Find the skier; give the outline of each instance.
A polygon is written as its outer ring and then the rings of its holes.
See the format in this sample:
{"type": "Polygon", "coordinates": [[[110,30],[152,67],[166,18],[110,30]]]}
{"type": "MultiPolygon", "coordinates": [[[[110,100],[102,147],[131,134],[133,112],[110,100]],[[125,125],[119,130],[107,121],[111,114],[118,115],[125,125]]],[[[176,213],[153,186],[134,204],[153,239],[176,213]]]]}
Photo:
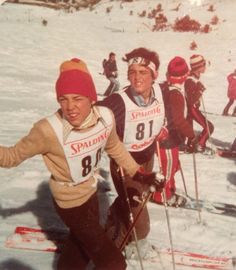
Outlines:
{"type": "MultiPolygon", "coordinates": [[[[142,165],[147,171],[151,171],[153,167],[153,160],[156,147],[155,140],[155,136],[159,133],[164,121],[164,108],[160,88],[154,89],[153,85],[158,75],[158,71],[160,63],[159,57],[156,53],[145,48],[137,48],[126,54],[123,59],[128,65],[128,79],[131,84],[121,91],[110,96],[98,103],[109,108],[113,111],[115,117],[117,133],[119,137],[138,164],[142,165]]],[[[111,159],[110,166],[110,171],[118,196],[110,208],[106,228],[108,233],[115,242],[118,247],[121,243],[129,225],[129,213],[126,200],[126,189],[130,203],[132,215],[135,217],[142,205],[133,198],[140,198],[147,190],[146,184],[141,184],[134,181],[124,171],[125,185],[123,185],[119,164],[113,159],[111,159]]],[[[158,254],[147,249],[148,243],[145,239],[149,233],[150,227],[149,215],[146,207],[145,207],[135,227],[140,248],[143,256],[147,257],[149,250],[151,256],[158,254]]],[[[134,242],[129,245],[132,249],[134,242]]],[[[132,254],[132,251],[128,253],[132,254]]]]}
{"type": "MultiPolygon", "coordinates": [[[[203,129],[198,137],[198,143],[197,152],[204,152],[210,149],[206,148],[206,143],[214,130],[214,125],[208,120],[206,118],[199,109],[201,104],[202,95],[206,88],[200,81],[201,74],[205,73],[206,67],[206,61],[202,55],[192,55],[190,58],[190,62],[191,70],[189,76],[186,81],[184,86],[185,90],[186,99],[188,108],[188,119],[192,126],[195,120],[203,129]]],[[[188,147],[191,142],[189,140],[187,144],[188,147]]]]}
{"type": "MultiPolygon", "coordinates": [[[[168,206],[178,207],[182,206],[186,203],[186,199],[182,196],[176,193],[175,174],[179,169],[179,146],[184,142],[186,137],[190,140],[192,149],[194,150],[197,144],[197,140],[192,127],[187,119],[187,112],[184,90],[184,83],[186,80],[189,73],[189,69],[187,63],[182,57],[176,56],[169,62],[166,75],[167,80],[160,84],[162,90],[166,116],[166,127],[168,131],[163,139],[161,135],[157,137],[160,147],[160,161],[163,172],[166,178],[165,193],[168,206]]],[[[151,201],[160,204],[164,202],[161,192],[155,192],[151,201]]]]}
{"type": "MultiPolygon", "coordinates": [[[[227,116],[230,108],[233,104],[235,99],[236,99],[236,68],[233,73],[232,73],[227,76],[228,86],[228,90],[227,95],[229,99],[229,100],[223,111],[222,115],[223,115],[227,116]]],[[[235,116],[236,116],[236,107],[235,107],[232,115],[235,116]]]]}
{"type": "Polygon", "coordinates": [[[116,57],[115,53],[111,52],[109,55],[109,59],[108,60],[104,59],[103,61],[104,73],[107,78],[110,82],[110,83],[104,94],[106,96],[108,96],[114,92],[118,91],[120,86],[118,79],[118,73],[116,61],[115,57],[116,57]]]}
{"type": "Polygon", "coordinates": [[[132,158],[118,138],[115,128],[113,115],[109,109],[93,105],[98,99],[93,81],[85,63],[78,59],[63,62],[60,68],[60,73],[55,85],[57,98],[60,108],[56,113],[35,123],[28,135],[22,138],[18,143],[11,147],[0,146],[0,166],[8,168],[17,166],[25,160],[39,154],[43,156],[44,161],[51,174],[49,183],[53,198],[56,211],[69,230],[69,236],[59,258],[57,269],[62,270],[87,269],[87,265],[90,260],[94,263],[96,269],[114,269],[119,270],[126,269],[126,264],[124,256],[107,236],[99,223],[99,216],[97,190],[96,171],[103,149],[121,166],[122,166],[135,181],[144,181],[149,185],[153,184],[158,186],[156,175],[152,173],[144,173],[140,171],[140,166],[132,158]]]}

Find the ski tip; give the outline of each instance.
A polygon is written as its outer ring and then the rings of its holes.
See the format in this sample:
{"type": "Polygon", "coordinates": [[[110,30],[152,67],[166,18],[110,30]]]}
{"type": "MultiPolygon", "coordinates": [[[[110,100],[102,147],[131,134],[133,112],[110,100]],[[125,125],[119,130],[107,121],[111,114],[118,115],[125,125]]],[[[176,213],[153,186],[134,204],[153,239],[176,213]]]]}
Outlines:
{"type": "Polygon", "coordinates": [[[236,151],[231,151],[230,149],[222,148],[217,148],[217,151],[216,151],[218,155],[218,156],[228,158],[236,158],[236,151]]]}

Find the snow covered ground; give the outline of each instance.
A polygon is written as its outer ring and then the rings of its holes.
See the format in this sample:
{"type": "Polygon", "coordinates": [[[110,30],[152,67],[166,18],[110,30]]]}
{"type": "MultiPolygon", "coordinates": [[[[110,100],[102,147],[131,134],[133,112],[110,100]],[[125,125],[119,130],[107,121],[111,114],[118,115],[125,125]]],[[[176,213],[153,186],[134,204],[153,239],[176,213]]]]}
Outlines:
{"type": "MultiPolygon", "coordinates": [[[[188,59],[194,53],[204,54],[209,63],[207,70],[202,79],[207,89],[204,94],[204,102],[207,111],[221,114],[227,101],[227,85],[226,76],[236,68],[236,19],[235,15],[236,1],[228,0],[182,1],[178,12],[172,10],[180,3],[174,0],[148,0],[125,3],[104,0],[92,11],[86,10],[70,13],[32,6],[9,4],[0,5],[0,97],[0,144],[10,146],[27,133],[35,121],[52,113],[57,109],[54,88],[60,62],[73,57],[84,59],[93,75],[98,93],[103,94],[109,82],[98,73],[102,71],[101,62],[112,51],[116,52],[121,86],[127,85],[126,74],[127,68],[121,59],[124,54],[137,47],[142,46],[155,50],[159,53],[161,62],[159,81],[164,79],[168,61],[174,56],[179,55],[188,59]],[[204,24],[209,22],[214,15],[218,16],[219,22],[209,34],[179,33],[170,31],[156,32],[150,31],[150,27],[154,24],[153,20],[136,15],[144,10],[150,11],[162,2],[163,12],[171,23],[186,14],[204,24]],[[193,40],[199,46],[194,52],[188,48],[193,40]],[[206,11],[210,4],[214,4],[215,12],[206,11]],[[105,11],[112,6],[110,14],[105,11]],[[42,23],[43,19],[47,21],[46,27],[42,23]]],[[[60,228],[62,225],[53,210],[47,184],[49,176],[41,157],[34,157],[15,169],[0,169],[0,270],[51,270],[57,258],[55,254],[11,249],[5,249],[4,243],[8,235],[18,226],[24,226],[48,228],[60,228]]],[[[169,208],[169,212],[174,248],[214,256],[236,256],[236,218],[215,215],[202,211],[199,224],[197,211],[169,208]]],[[[236,204],[236,182],[235,159],[225,159],[217,156],[211,157],[197,154],[196,159],[200,199],[204,200],[236,204]]],[[[235,137],[236,118],[209,114],[209,119],[216,125],[212,138],[212,146],[230,146],[235,137]]],[[[149,240],[161,248],[170,248],[169,239],[164,207],[158,207],[149,203],[152,227],[149,240]]],[[[180,156],[189,195],[195,196],[193,164],[192,155],[184,155],[180,156]]],[[[171,266],[151,265],[145,265],[145,269],[155,270],[172,269],[171,266]]],[[[181,175],[177,174],[177,188],[183,191],[181,175]]],[[[176,270],[189,270],[193,268],[176,265],[176,270]]],[[[108,168],[107,159],[103,158],[103,167],[108,168]]],[[[138,264],[128,269],[140,269],[138,264]]]]}

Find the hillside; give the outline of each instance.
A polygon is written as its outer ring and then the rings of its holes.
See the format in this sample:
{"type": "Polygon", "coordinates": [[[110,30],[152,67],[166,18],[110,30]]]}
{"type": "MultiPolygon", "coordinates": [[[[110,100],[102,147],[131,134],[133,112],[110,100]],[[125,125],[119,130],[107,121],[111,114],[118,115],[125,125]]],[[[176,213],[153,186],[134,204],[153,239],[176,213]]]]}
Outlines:
{"type": "MultiPolygon", "coordinates": [[[[215,129],[211,139],[212,147],[229,147],[234,139],[236,132],[236,118],[220,116],[227,101],[227,83],[226,76],[236,68],[236,34],[234,30],[236,25],[236,1],[230,0],[178,1],[174,0],[112,1],[105,0],[97,3],[93,8],[73,9],[70,12],[37,6],[6,3],[0,6],[1,65],[0,88],[1,97],[0,102],[0,145],[12,146],[30,130],[34,122],[53,113],[58,107],[55,95],[55,83],[62,61],[77,56],[86,62],[94,79],[95,85],[100,99],[108,84],[107,79],[100,74],[102,70],[102,61],[112,50],[116,53],[119,72],[119,80],[122,87],[127,86],[127,65],[122,60],[123,55],[137,47],[143,46],[154,50],[159,54],[161,63],[157,83],[165,79],[167,64],[172,57],[178,55],[188,59],[193,54],[203,54],[207,60],[207,70],[202,79],[207,89],[204,93],[204,103],[210,120],[214,123],[215,129]],[[175,30],[176,20],[184,27],[184,31],[175,30]],[[210,26],[209,31],[202,31],[206,25],[210,26]],[[166,24],[160,26],[157,22],[166,24]]],[[[16,226],[23,226],[47,228],[59,228],[63,227],[53,208],[48,186],[49,174],[42,161],[42,157],[37,156],[12,169],[0,169],[0,270],[52,270],[57,259],[57,254],[9,249],[3,247],[7,236],[13,232],[16,226]]],[[[199,223],[196,211],[180,209],[169,209],[174,248],[190,252],[195,252],[211,256],[221,256],[232,257],[236,255],[236,218],[202,211],[202,222],[199,223]]],[[[200,199],[208,201],[235,205],[236,183],[235,159],[212,157],[196,154],[196,163],[200,199]]],[[[167,225],[164,208],[149,204],[151,216],[151,233],[148,239],[157,246],[165,249],[170,247],[167,225]]],[[[182,154],[180,158],[183,169],[189,195],[195,197],[193,162],[192,155],[182,154]]],[[[107,178],[99,180],[111,185],[108,168],[108,157],[104,156],[101,164],[107,178]]],[[[164,260],[162,265],[145,264],[145,270],[172,270],[164,260]]],[[[178,190],[184,192],[181,174],[177,173],[176,181],[178,190]]],[[[175,270],[193,270],[194,268],[177,265],[175,270]]],[[[139,264],[127,268],[131,270],[140,269],[139,264]]],[[[196,125],[194,130],[199,131],[200,127],[196,125]]],[[[103,207],[103,215],[107,209],[103,207]]]]}

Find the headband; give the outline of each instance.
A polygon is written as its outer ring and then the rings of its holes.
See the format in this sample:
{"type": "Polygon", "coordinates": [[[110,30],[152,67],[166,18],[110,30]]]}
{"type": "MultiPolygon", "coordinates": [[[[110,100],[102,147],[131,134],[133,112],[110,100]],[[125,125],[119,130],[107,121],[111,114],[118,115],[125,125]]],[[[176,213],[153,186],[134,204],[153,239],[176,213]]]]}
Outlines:
{"type": "Polygon", "coordinates": [[[145,58],[141,57],[135,57],[128,60],[128,66],[131,66],[132,64],[136,64],[145,66],[150,68],[153,72],[155,74],[157,73],[156,66],[153,62],[150,61],[145,58]]]}

